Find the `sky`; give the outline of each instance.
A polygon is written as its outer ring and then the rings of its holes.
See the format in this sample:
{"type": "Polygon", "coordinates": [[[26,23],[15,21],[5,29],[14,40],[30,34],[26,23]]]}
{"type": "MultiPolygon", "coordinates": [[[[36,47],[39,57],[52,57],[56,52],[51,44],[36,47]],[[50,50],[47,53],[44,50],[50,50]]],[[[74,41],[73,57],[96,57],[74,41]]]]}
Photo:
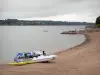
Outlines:
{"type": "Polygon", "coordinates": [[[9,19],[14,19],[14,18],[22,20],[22,19],[25,20],[46,20],[63,21],[80,21],[91,22],[95,22],[96,18],[100,15],[100,0],[0,0],[0,19],[6,19],[11,18],[9,19]]]}

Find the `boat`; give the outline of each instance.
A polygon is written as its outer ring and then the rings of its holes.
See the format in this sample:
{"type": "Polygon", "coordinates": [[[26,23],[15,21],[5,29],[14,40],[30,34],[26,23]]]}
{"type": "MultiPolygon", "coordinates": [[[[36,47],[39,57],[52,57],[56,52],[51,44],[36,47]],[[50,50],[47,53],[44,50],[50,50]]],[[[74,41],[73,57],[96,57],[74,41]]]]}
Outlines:
{"type": "Polygon", "coordinates": [[[23,61],[21,62],[12,62],[7,64],[11,65],[20,66],[28,64],[32,64],[36,62],[32,61],[23,61]]]}
{"type": "Polygon", "coordinates": [[[32,60],[35,62],[48,62],[55,59],[57,56],[55,55],[40,55],[42,56],[34,57],[32,60]]]}
{"type": "Polygon", "coordinates": [[[58,55],[45,55],[47,54],[44,55],[42,50],[38,51],[34,51],[34,53],[38,55],[39,53],[39,56],[37,57],[33,57],[32,61],[33,60],[35,62],[48,62],[55,59],[57,56],[58,55]]]}
{"type": "MultiPolygon", "coordinates": [[[[19,66],[28,64],[32,64],[38,62],[48,62],[55,59],[57,56],[55,55],[42,55],[44,54],[40,52],[42,51],[34,51],[34,55],[30,58],[31,57],[25,58],[23,54],[24,53],[19,53],[18,52],[17,57],[14,58],[14,62],[8,63],[10,65],[15,65],[19,66]],[[20,55],[20,59],[19,57],[20,55]]],[[[30,54],[30,52],[26,53],[29,54],[30,54]]]]}

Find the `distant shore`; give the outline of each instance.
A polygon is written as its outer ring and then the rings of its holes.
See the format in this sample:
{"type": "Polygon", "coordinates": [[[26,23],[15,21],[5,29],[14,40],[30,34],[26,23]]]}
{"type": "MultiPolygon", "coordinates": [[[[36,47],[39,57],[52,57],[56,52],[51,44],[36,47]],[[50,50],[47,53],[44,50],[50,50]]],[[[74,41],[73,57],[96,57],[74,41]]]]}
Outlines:
{"type": "Polygon", "coordinates": [[[56,60],[55,59],[53,63],[41,63],[33,64],[22,66],[16,67],[16,66],[0,65],[0,74],[3,75],[29,75],[27,74],[31,75],[35,74],[33,75],[96,75],[100,74],[100,48],[99,44],[100,46],[100,32],[95,32],[95,31],[93,32],[87,32],[84,34],[86,38],[86,40],[81,44],[72,48],[56,53],[58,56],[56,60]]]}
{"type": "Polygon", "coordinates": [[[83,22],[73,22],[63,21],[59,21],[45,20],[25,20],[11,19],[6,19],[4,20],[0,20],[0,25],[3,26],[3,25],[6,26],[17,26],[15,25],[20,26],[27,26],[31,25],[35,26],[42,25],[49,25],[47,26],[51,25],[53,26],[54,25],[94,25],[96,23],[83,22]]]}

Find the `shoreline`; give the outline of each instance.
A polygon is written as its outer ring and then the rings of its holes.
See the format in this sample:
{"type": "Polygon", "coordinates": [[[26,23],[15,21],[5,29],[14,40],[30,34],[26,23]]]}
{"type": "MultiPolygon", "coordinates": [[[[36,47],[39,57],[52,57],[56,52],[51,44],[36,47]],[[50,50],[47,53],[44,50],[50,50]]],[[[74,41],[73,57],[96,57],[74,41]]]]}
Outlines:
{"type": "MultiPolygon", "coordinates": [[[[74,49],[75,48],[80,47],[88,43],[89,41],[89,36],[87,34],[83,34],[85,38],[85,40],[81,43],[72,47],[70,47],[70,48],[59,51],[52,53],[58,55],[59,55],[64,52],[66,52],[74,49]]],[[[8,65],[7,62],[2,62],[4,63],[0,63],[0,65],[8,65]]]]}
{"type": "Polygon", "coordinates": [[[87,32],[83,35],[85,35],[86,39],[84,42],[80,44],[75,46],[75,47],[70,48],[63,51],[61,51],[58,53],[56,53],[58,56],[54,61],[53,63],[44,63],[46,64],[42,63],[33,64],[22,66],[14,66],[0,65],[0,74],[3,75],[19,75],[17,74],[22,75],[22,74],[25,75],[29,75],[27,74],[31,75],[35,74],[36,75],[52,75],[50,74],[55,75],[98,75],[100,72],[100,48],[99,43],[100,45],[100,38],[99,40],[100,34],[100,32],[95,32],[89,33],[87,32]]]}
{"type": "Polygon", "coordinates": [[[70,50],[73,50],[75,48],[80,47],[88,43],[90,40],[89,36],[88,36],[86,32],[85,34],[83,34],[85,38],[85,40],[81,43],[70,48],[62,50],[63,51],[58,51],[53,54],[56,54],[58,55],[64,52],[66,52],[70,50]]]}
{"type": "MultiPolygon", "coordinates": [[[[83,34],[85,38],[85,40],[81,43],[77,45],[77,44],[74,46],[67,49],[62,50],[52,53],[58,55],[64,52],[66,52],[73,49],[84,45],[90,41],[88,41],[89,39],[87,34],[83,34]]],[[[5,63],[0,63],[0,65],[8,65],[7,62],[3,62],[5,63]]]]}

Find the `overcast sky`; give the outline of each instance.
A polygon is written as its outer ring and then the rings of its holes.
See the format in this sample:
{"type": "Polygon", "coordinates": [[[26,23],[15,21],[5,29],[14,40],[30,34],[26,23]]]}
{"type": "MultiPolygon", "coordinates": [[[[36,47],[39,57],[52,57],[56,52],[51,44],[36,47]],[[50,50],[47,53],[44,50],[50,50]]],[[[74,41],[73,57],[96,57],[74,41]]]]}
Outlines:
{"type": "Polygon", "coordinates": [[[100,15],[100,0],[0,0],[0,19],[15,18],[27,20],[32,20],[36,19],[38,20],[40,19],[45,20],[43,19],[48,20],[55,20],[70,21],[81,21],[94,22],[96,18],[96,17],[100,15]]]}

